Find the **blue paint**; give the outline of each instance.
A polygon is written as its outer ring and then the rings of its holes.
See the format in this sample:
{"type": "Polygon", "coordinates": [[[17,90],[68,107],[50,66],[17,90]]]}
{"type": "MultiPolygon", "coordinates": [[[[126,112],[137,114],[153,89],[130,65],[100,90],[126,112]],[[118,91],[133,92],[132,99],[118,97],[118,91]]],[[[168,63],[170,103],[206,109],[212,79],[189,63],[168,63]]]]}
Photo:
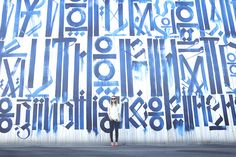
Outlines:
{"type": "Polygon", "coordinates": [[[82,91],[80,92],[80,96],[79,103],[80,111],[79,116],[80,114],[80,119],[79,123],[80,125],[80,129],[84,129],[84,112],[85,114],[84,104],[85,100],[83,94],[85,93],[82,91]]]}
{"type": "Polygon", "coordinates": [[[162,88],[161,84],[162,86],[161,79],[161,68],[160,53],[158,47],[159,49],[158,40],[155,39],[154,42],[154,55],[155,69],[156,85],[157,92],[157,96],[162,96],[162,88]]]}
{"type": "Polygon", "coordinates": [[[221,116],[216,120],[215,125],[217,126],[221,125],[220,124],[223,120],[223,118],[221,116]]]}
{"type": "Polygon", "coordinates": [[[169,12],[168,7],[168,5],[171,5],[171,9],[172,11],[175,7],[175,5],[173,1],[174,0],[169,0],[165,1],[163,5],[165,6],[160,6],[159,3],[160,0],[156,0],[154,6],[155,4],[155,9],[157,14],[164,17],[165,16],[167,16],[165,15],[169,12]],[[160,9],[160,8],[164,8],[163,12],[161,14],[160,9]]]}
{"type": "Polygon", "coordinates": [[[210,39],[208,38],[202,38],[200,39],[204,41],[204,44],[206,56],[207,63],[209,75],[209,79],[211,92],[212,94],[216,94],[215,82],[213,70],[212,61],[211,54],[208,41],[210,39]]]}
{"type": "Polygon", "coordinates": [[[66,102],[68,98],[68,82],[69,66],[69,51],[68,53],[69,49],[68,51],[69,47],[69,42],[66,42],[64,46],[64,52],[63,56],[64,54],[63,63],[63,69],[62,84],[62,98],[63,102],[66,102]]]}
{"type": "Polygon", "coordinates": [[[215,76],[217,91],[218,94],[222,94],[222,90],[220,73],[218,63],[216,51],[215,44],[215,42],[219,41],[219,38],[212,38],[214,39],[209,39],[211,50],[211,54],[214,68],[215,76]]]}
{"type": "Polygon", "coordinates": [[[101,130],[102,130],[107,133],[109,133],[109,128],[105,128],[105,123],[109,121],[108,115],[107,112],[107,107],[104,106],[104,101],[108,101],[108,102],[110,101],[110,97],[108,96],[102,96],[99,100],[98,104],[100,108],[100,109],[103,111],[98,113],[99,117],[103,117],[101,121],[100,122],[100,126],[101,130]]]}
{"type": "Polygon", "coordinates": [[[103,36],[104,37],[100,37],[96,40],[95,45],[96,50],[97,50],[102,53],[109,53],[107,52],[111,51],[112,47],[112,41],[109,37],[103,36]],[[105,41],[107,45],[107,46],[108,47],[104,48],[100,46],[101,42],[102,42],[105,41]]]}
{"type": "Polygon", "coordinates": [[[224,27],[224,31],[226,32],[224,32],[226,37],[230,37],[230,33],[229,26],[228,22],[227,15],[225,7],[225,0],[220,0],[220,5],[222,18],[224,27]]]}
{"type": "MultiPolygon", "coordinates": [[[[3,8],[1,9],[3,9],[1,13],[2,13],[0,29],[0,39],[3,40],[5,39],[7,31],[7,29],[9,22],[9,20],[10,16],[8,19],[8,13],[9,11],[7,10],[12,8],[8,7],[8,4],[6,4],[10,2],[4,0],[3,4],[3,8]]],[[[11,17],[11,14],[12,10],[11,10],[10,15],[11,17]]]]}
{"type": "Polygon", "coordinates": [[[94,54],[93,56],[94,60],[99,59],[116,59],[116,57],[117,59],[116,54],[94,54]]]}
{"type": "Polygon", "coordinates": [[[12,77],[15,73],[18,66],[21,60],[22,59],[18,58],[14,67],[14,69],[11,73],[10,70],[9,64],[7,59],[2,60],[4,61],[4,63],[5,67],[8,80],[8,86],[5,86],[7,87],[3,90],[2,97],[6,95],[8,91],[9,87],[10,88],[11,94],[13,98],[16,97],[14,84],[12,78],[12,77]]]}
{"type": "MultiPolygon", "coordinates": [[[[160,36],[156,36],[156,38],[166,38],[168,36],[166,31],[165,31],[161,29],[160,28],[156,22],[154,22],[153,21],[153,26],[156,31],[162,34],[162,36],[158,37],[160,36]]],[[[156,16],[155,15],[154,20],[155,21],[158,16],[156,16]]]]}
{"type": "Polygon", "coordinates": [[[51,122],[52,116],[49,115],[49,98],[45,98],[44,103],[44,130],[48,133],[50,131],[51,127],[51,122]]]}
{"type": "Polygon", "coordinates": [[[209,122],[213,122],[211,110],[211,106],[210,105],[208,106],[207,107],[208,118],[209,122]]]}
{"type": "Polygon", "coordinates": [[[98,114],[97,111],[98,113],[97,105],[98,107],[97,100],[97,96],[94,96],[93,99],[93,130],[95,133],[96,136],[98,133],[97,119],[98,115],[97,117],[98,114]]]}
{"type": "Polygon", "coordinates": [[[30,6],[30,4],[29,0],[25,0],[26,9],[27,9],[26,13],[25,14],[25,18],[20,31],[19,36],[20,37],[24,37],[24,36],[26,32],[27,26],[31,17],[33,16],[31,15],[38,14],[40,13],[36,11],[34,11],[34,10],[39,1],[40,0],[34,0],[32,4],[30,6]]]}
{"type": "Polygon", "coordinates": [[[80,119],[79,114],[79,103],[78,99],[74,99],[74,104],[75,102],[74,107],[75,108],[74,115],[74,121],[75,125],[74,129],[77,130],[79,129],[79,117],[80,119]]]}
{"type": "Polygon", "coordinates": [[[63,38],[64,36],[64,9],[65,5],[64,7],[65,3],[65,0],[60,0],[59,9],[59,33],[58,31],[59,38],[63,38]]]}
{"type": "Polygon", "coordinates": [[[34,37],[37,37],[38,35],[38,33],[36,31],[40,29],[42,25],[42,23],[40,20],[39,24],[38,24],[33,27],[27,32],[26,33],[27,36],[29,36],[33,34],[34,37]]]}
{"type": "Polygon", "coordinates": [[[156,131],[161,131],[163,129],[164,125],[164,121],[162,117],[158,116],[152,116],[149,123],[151,128],[156,131]],[[159,122],[159,126],[156,126],[155,124],[155,120],[158,120],[159,122]]]}
{"type": "Polygon", "coordinates": [[[19,93],[19,97],[23,97],[24,95],[24,81],[25,77],[24,79],[25,73],[25,61],[24,58],[21,62],[21,65],[20,78],[19,93]]]}
{"type": "Polygon", "coordinates": [[[39,128],[39,126],[42,127],[42,124],[39,123],[42,123],[42,105],[44,104],[40,103],[44,100],[36,98],[32,101],[34,101],[33,107],[33,111],[32,124],[32,130],[37,130],[35,129],[42,130],[42,128],[39,128]],[[38,123],[38,128],[37,126],[38,123]]]}
{"type": "Polygon", "coordinates": [[[147,44],[148,42],[148,54],[149,66],[150,82],[150,88],[151,96],[157,96],[156,86],[155,84],[156,80],[155,75],[155,71],[153,70],[155,70],[154,66],[155,64],[153,54],[153,46],[152,39],[148,39],[147,44]]]}
{"type": "Polygon", "coordinates": [[[77,102],[79,97],[79,84],[80,80],[79,82],[80,74],[79,70],[80,68],[80,44],[75,44],[74,57],[74,75],[73,90],[73,98],[77,104],[77,102]]]}
{"type": "MultiPolygon", "coordinates": [[[[54,103],[53,106],[53,132],[56,133],[58,129],[58,121],[57,123],[58,113],[57,109],[58,107],[58,103],[54,103]]],[[[51,113],[50,114],[51,116],[51,113]]]]}
{"type": "Polygon", "coordinates": [[[119,84],[119,82],[117,81],[95,81],[94,84],[94,86],[100,86],[98,87],[103,86],[118,86],[119,84]]]}
{"type": "Polygon", "coordinates": [[[226,130],[226,126],[210,126],[209,128],[210,132],[212,130],[226,130]]]}
{"type": "Polygon", "coordinates": [[[227,109],[231,109],[232,120],[233,120],[234,125],[236,125],[236,115],[235,108],[233,100],[233,96],[231,95],[229,95],[229,102],[226,103],[225,96],[223,95],[221,95],[222,108],[224,117],[224,121],[226,126],[229,126],[229,121],[227,109]]]}
{"type": "Polygon", "coordinates": [[[203,20],[204,16],[203,18],[201,7],[200,4],[200,0],[195,0],[196,9],[197,11],[197,15],[199,27],[200,35],[201,37],[205,36],[205,33],[204,30],[205,32],[203,20]]]}
{"type": "Polygon", "coordinates": [[[29,68],[28,81],[28,88],[33,88],[34,81],[35,69],[36,55],[37,39],[32,39],[31,49],[30,60],[29,68]]]}
{"type": "Polygon", "coordinates": [[[134,25],[134,19],[133,14],[134,16],[133,4],[133,0],[128,0],[128,4],[129,16],[129,32],[130,34],[128,35],[133,36],[135,35],[134,28],[135,28],[134,25]]]}
{"type": "Polygon", "coordinates": [[[172,114],[172,116],[171,116],[173,119],[180,118],[182,119],[183,118],[183,114],[172,114]]]}
{"type": "Polygon", "coordinates": [[[51,41],[50,39],[46,39],[45,44],[44,58],[43,75],[43,80],[42,85],[48,84],[47,83],[49,80],[49,69],[50,53],[50,49],[51,41]]]}
{"type": "Polygon", "coordinates": [[[110,129],[105,127],[105,123],[108,123],[109,122],[109,118],[107,114],[108,113],[99,113],[99,117],[103,117],[100,122],[100,126],[101,130],[105,132],[105,133],[109,133],[110,131],[110,129]]]}
{"type": "Polygon", "coordinates": [[[188,111],[189,110],[188,107],[189,107],[188,104],[187,96],[182,96],[183,104],[184,113],[184,117],[185,131],[190,131],[190,123],[188,111]]]}
{"type": "Polygon", "coordinates": [[[193,96],[192,100],[193,98],[192,102],[193,100],[193,108],[194,118],[195,122],[194,120],[195,124],[195,126],[197,127],[201,126],[199,124],[199,120],[198,107],[197,105],[201,106],[199,104],[201,103],[197,104],[197,100],[196,96],[193,96]]]}
{"type": "Polygon", "coordinates": [[[140,127],[139,126],[139,124],[132,118],[134,117],[138,119],[138,120],[145,129],[147,126],[146,122],[145,121],[138,112],[139,109],[143,106],[144,102],[145,101],[141,98],[139,97],[137,98],[136,98],[134,102],[129,106],[131,107],[129,107],[131,111],[133,114],[129,119],[130,123],[136,128],[140,127]],[[137,104],[138,106],[136,110],[136,108],[137,104]]]}
{"type": "Polygon", "coordinates": [[[133,97],[134,96],[133,85],[133,79],[132,64],[131,52],[130,45],[130,41],[128,38],[126,41],[125,39],[126,53],[125,52],[126,60],[126,69],[128,81],[128,95],[129,97],[133,97]]]}
{"type": "Polygon", "coordinates": [[[176,46],[176,41],[175,39],[171,39],[171,49],[172,53],[173,67],[174,71],[175,85],[175,94],[178,100],[180,100],[180,93],[181,95],[180,90],[180,84],[179,71],[178,66],[174,66],[177,65],[178,65],[177,53],[176,46]]]}
{"type": "Polygon", "coordinates": [[[58,45],[57,61],[56,70],[56,82],[55,95],[56,99],[59,99],[61,95],[61,83],[62,79],[61,81],[62,69],[62,59],[63,47],[62,43],[59,42],[58,45]]]}
{"type": "Polygon", "coordinates": [[[184,53],[189,52],[193,53],[197,53],[201,52],[199,53],[203,52],[203,47],[199,47],[201,48],[188,48],[182,49],[178,49],[180,53],[184,53]]]}
{"type": "Polygon", "coordinates": [[[1,52],[0,56],[6,56],[6,57],[10,55],[11,53],[15,51],[19,48],[20,48],[20,45],[18,41],[16,40],[18,39],[13,39],[8,45],[7,43],[4,47],[4,43],[3,41],[1,45],[2,49],[1,47],[1,52]],[[3,45],[5,50],[3,52],[3,49],[2,51],[3,45]]]}
{"type": "Polygon", "coordinates": [[[60,104],[60,124],[64,124],[64,104],[60,104]]]}
{"type": "Polygon", "coordinates": [[[207,88],[207,85],[205,73],[203,61],[203,57],[198,56],[196,62],[194,66],[194,69],[192,70],[189,64],[183,55],[180,55],[180,65],[182,76],[182,80],[185,81],[186,79],[184,64],[190,74],[191,77],[189,79],[191,80],[188,80],[189,87],[188,88],[188,94],[189,96],[193,94],[194,86],[195,85],[199,94],[202,95],[202,89],[200,89],[204,86],[199,86],[199,84],[197,80],[197,73],[199,69],[200,68],[201,68],[203,83],[206,88],[207,88]]]}
{"type": "MultiPolygon", "coordinates": [[[[230,5],[231,2],[227,0],[225,2],[227,12],[228,18],[230,29],[230,34],[233,35],[231,36],[235,38],[236,36],[236,31],[235,27],[234,20],[231,9],[231,3],[230,5]]],[[[234,11],[235,13],[235,10],[234,11]]]]}
{"type": "Polygon", "coordinates": [[[2,133],[6,133],[10,131],[13,125],[12,119],[10,118],[14,117],[14,113],[8,113],[11,111],[12,107],[12,103],[10,99],[8,98],[1,98],[0,101],[0,114],[1,112],[0,117],[0,132],[2,133]],[[2,127],[2,123],[5,122],[7,122],[7,127],[2,127]],[[5,104],[7,104],[7,108],[3,107],[5,108],[2,107],[3,102],[5,104]]]}
{"type": "Polygon", "coordinates": [[[98,62],[97,62],[94,67],[94,73],[97,78],[98,79],[102,81],[107,81],[113,78],[114,74],[115,74],[115,70],[114,66],[111,61],[107,60],[102,60],[98,62]],[[99,69],[102,64],[106,64],[107,65],[109,69],[109,73],[106,75],[101,74],[99,70],[99,69]]]}
{"type": "MultiPolygon", "coordinates": [[[[136,35],[139,36],[143,29],[145,18],[146,20],[147,14],[148,12],[149,14],[150,30],[154,30],[153,21],[152,22],[153,16],[152,9],[152,5],[151,3],[147,3],[146,7],[143,14],[140,13],[141,19],[140,23],[138,27],[138,31],[136,35]]],[[[139,9],[139,8],[137,4],[138,3],[134,3],[135,6],[138,11],[139,9]]]]}
{"type": "Polygon", "coordinates": [[[181,22],[186,22],[186,23],[191,21],[193,18],[193,10],[189,7],[193,6],[193,2],[176,2],[177,7],[176,11],[176,15],[181,22]],[[189,17],[182,16],[181,13],[183,10],[187,11],[189,15],[189,17]]]}
{"type": "Polygon", "coordinates": [[[216,11],[215,0],[210,0],[211,6],[212,6],[211,9],[211,18],[209,18],[213,21],[217,21],[215,22],[220,21],[221,21],[221,18],[217,10],[216,11]],[[217,18],[216,20],[215,18],[215,14],[217,18]]]}
{"type": "Polygon", "coordinates": [[[40,132],[42,129],[42,121],[43,107],[43,101],[45,101],[41,99],[40,101],[38,113],[38,127],[37,131],[40,132]]]}
{"type": "Polygon", "coordinates": [[[165,41],[164,39],[160,39],[159,41],[160,43],[160,47],[161,61],[163,68],[163,72],[162,70],[163,74],[162,79],[163,86],[164,102],[165,107],[166,129],[168,130],[172,128],[171,119],[170,109],[169,102],[169,96],[168,81],[167,68],[167,64],[165,50],[165,41]]]}
{"type": "Polygon", "coordinates": [[[206,4],[205,0],[201,0],[201,6],[203,15],[204,25],[206,30],[210,30],[210,26],[208,18],[207,7],[206,9],[206,4]]]}
{"type": "Polygon", "coordinates": [[[236,7],[236,0],[231,0],[231,4],[233,8],[234,12],[234,18],[236,18],[236,11],[235,13],[236,7]]]}
{"type": "MultiPolygon", "coordinates": [[[[21,139],[27,139],[35,129],[39,133],[44,129],[48,134],[52,128],[55,134],[58,130],[58,122],[67,129],[82,130],[93,131],[97,136],[100,131],[109,132],[106,124],[109,120],[106,107],[99,104],[109,100],[112,94],[119,94],[122,98],[122,121],[120,128],[130,129],[130,124],[137,128],[142,127],[146,130],[161,131],[165,126],[167,131],[173,127],[180,135],[184,135],[185,130],[192,130],[196,127],[209,126],[209,130],[225,130],[227,126],[236,125],[236,116],[233,95],[220,95],[220,102],[215,102],[213,95],[205,96],[210,85],[210,94],[236,93],[231,82],[235,75],[235,56],[233,55],[236,44],[229,41],[228,37],[235,37],[234,18],[235,0],[229,1],[219,1],[222,18],[216,10],[216,1],[210,0],[211,14],[208,20],[207,2],[200,0],[196,0],[192,2],[167,0],[161,7],[159,1],[153,2],[149,0],[131,0],[127,1],[119,0],[115,2],[108,0],[101,2],[97,0],[93,1],[70,0],[71,2],[37,0],[33,2],[18,0],[14,4],[10,1],[1,1],[2,14],[0,31],[0,60],[1,74],[0,84],[2,100],[7,97],[17,98],[16,111],[0,114],[0,123],[8,123],[11,127],[5,129],[1,127],[0,132],[8,132],[15,129],[17,136],[21,139]],[[148,79],[147,89],[138,92],[138,97],[143,94],[142,104],[134,98],[134,94],[140,88],[134,83],[148,79]],[[43,51],[43,70],[36,73],[38,51],[40,47],[43,51]],[[39,30],[46,38],[40,34],[40,43],[44,43],[45,48],[41,48],[37,39],[15,38],[29,36],[37,37],[39,30]],[[106,64],[110,71],[107,75],[98,70],[101,64],[106,64]],[[52,59],[52,52],[55,52],[57,61],[53,68],[49,64],[52,59]],[[53,85],[56,97],[51,98],[47,91],[53,85]],[[202,43],[204,47],[198,46],[200,40],[193,35],[200,33],[202,43]],[[105,16],[99,13],[103,6],[106,5],[105,16]],[[24,39],[31,44],[27,47],[22,46],[24,39]],[[124,16],[124,10],[126,6],[130,15],[124,16]],[[104,36],[99,37],[102,28],[106,32],[104,36]],[[80,17],[77,21],[73,17],[77,12],[80,17]],[[12,30],[8,30],[11,21],[14,23],[12,30]],[[59,32],[54,32],[57,30],[55,21],[58,21],[59,32]],[[47,11],[46,16],[42,17],[42,10],[47,11]],[[35,80],[39,73],[41,83],[35,80]],[[13,5],[16,13],[12,20],[13,5]],[[51,76],[49,71],[54,69],[55,74],[51,76]],[[68,38],[64,33],[69,36],[76,35],[76,38],[68,38]],[[153,15],[152,9],[156,9],[157,14],[153,15]],[[146,77],[140,77],[141,70],[146,71],[141,75],[146,77]],[[13,123],[14,118],[16,127],[12,129],[13,123]],[[86,82],[81,90],[80,84],[86,82]],[[93,92],[97,92],[99,97],[93,95],[93,92]],[[193,9],[197,9],[196,18],[193,9]],[[205,62],[209,68],[205,71],[205,62]],[[206,81],[206,75],[209,75],[209,81],[206,81]],[[40,18],[45,18],[46,25],[40,18]],[[73,92],[68,88],[73,85],[73,92]],[[27,82],[29,90],[24,87],[27,82]],[[119,9],[114,13],[111,9],[119,9]],[[105,94],[106,98],[98,98],[105,94]],[[184,10],[189,14],[184,16],[184,10]],[[119,80],[113,80],[116,75],[119,80]],[[131,37],[137,35],[141,38],[131,37]],[[165,11],[160,12],[160,7],[165,11]],[[205,38],[205,33],[210,36],[205,38]],[[104,29],[101,25],[103,21],[104,29]],[[81,45],[86,41],[86,45],[81,45]],[[221,41],[225,42],[220,45],[221,41]],[[41,27],[45,26],[45,30],[41,27]]],[[[12,102],[16,99],[8,99],[12,102]]]]}
{"type": "Polygon", "coordinates": [[[54,23],[57,10],[58,10],[58,3],[56,1],[52,0],[50,0],[49,2],[48,0],[47,11],[47,16],[46,20],[47,18],[46,27],[46,37],[51,37],[54,23]],[[53,10],[53,2],[57,3],[54,5],[56,5],[55,10],[53,10]]]}
{"type": "Polygon", "coordinates": [[[227,87],[231,86],[230,85],[229,75],[228,72],[226,60],[224,47],[225,46],[221,45],[219,47],[221,59],[223,73],[224,81],[224,85],[227,87]]]}
{"type": "Polygon", "coordinates": [[[194,128],[194,121],[193,116],[192,105],[191,96],[187,96],[187,103],[188,113],[190,126],[190,130],[193,130],[194,128]]]}
{"type": "Polygon", "coordinates": [[[99,20],[99,5],[98,4],[99,0],[94,0],[94,28],[97,28],[95,29],[94,30],[94,36],[99,36],[99,25],[100,27],[99,20]]]}
{"type": "Polygon", "coordinates": [[[28,95],[25,96],[31,97],[35,97],[40,96],[40,92],[41,92],[48,88],[53,82],[53,80],[51,76],[49,81],[48,79],[48,82],[42,86],[41,86],[35,90],[35,91],[28,95]]]}
{"type": "Polygon", "coordinates": [[[105,0],[105,27],[106,31],[110,31],[110,0],[105,0]]]}
{"type": "Polygon", "coordinates": [[[80,27],[85,23],[86,19],[86,15],[84,11],[85,10],[83,10],[80,8],[75,8],[71,9],[67,16],[67,22],[70,26],[74,27],[78,27],[76,28],[80,27]],[[76,12],[78,12],[80,16],[80,21],[76,21],[76,22],[72,20],[72,15],[76,12]]]}
{"type": "Polygon", "coordinates": [[[87,131],[90,132],[91,132],[92,128],[92,92],[92,62],[93,64],[92,57],[93,33],[93,2],[94,1],[90,0],[88,2],[88,25],[91,27],[88,27],[87,44],[87,80],[86,89],[87,87],[86,100],[86,123],[87,131]]]}
{"type": "Polygon", "coordinates": [[[153,97],[149,100],[148,105],[148,107],[153,111],[157,112],[161,110],[162,108],[162,104],[161,100],[157,97],[153,97]],[[153,105],[155,101],[158,105],[155,107],[153,105]]]}
{"type": "Polygon", "coordinates": [[[21,13],[20,15],[21,11],[21,4],[22,0],[17,0],[16,7],[15,15],[14,28],[13,33],[13,37],[18,37],[19,29],[20,17],[21,13]]]}
{"type": "MultiPolygon", "coordinates": [[[[23,104],[17,104],[16,111],[16,116],[15,125],[19,125],[20,123],[20,119],[22,115],[21,112],[21,105],[23,104]]],[[[25,102],[24,104],[26,104],[25,102]]]]}
{"type": "Polygon", "coordinates": [[[68,123],[65,125],[65,128],[69,129],[73,126],[74,122],[73,119],[74,115],[73,108],[74,107],[73,104],[69,103],[71,102],[66,102],[65,105],[67,105],[69,109],[69,111],[67,115],[69,115],[68,123]]]}
{"type": "Polygon", "coordinates": [[[126,27],[128,27],[129,24],[127,20],[125,20],[125,23],[117,29],[112,32],[112,33],[106,35],[109,36],[128,36],[125,34],[118,34],[123,31],[124,31],[126,27]]]}
{"type": "Polygon", "coordinates": [[[122,27],[124,19],[122,18],[124,18],[123,15],[124,14],[123,11],[123,0],[119,0],[118,3],[118,14],[119,28],[121,28],[122,27]]]}
{"type": "Polygon", "coordinates": [[[177,33],[176,24],[175,17],[175,13],[173,8],[171,11],[171,20],[172,18],[171,22],[172,28],[172,33],[175,34],[177,33]]]}

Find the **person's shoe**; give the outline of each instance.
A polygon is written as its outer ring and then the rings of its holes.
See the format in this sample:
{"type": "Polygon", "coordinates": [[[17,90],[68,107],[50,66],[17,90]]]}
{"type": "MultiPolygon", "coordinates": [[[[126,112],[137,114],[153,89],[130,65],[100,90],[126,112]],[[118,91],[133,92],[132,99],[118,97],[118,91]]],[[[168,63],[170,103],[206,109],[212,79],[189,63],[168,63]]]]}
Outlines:
{"type": "Polygon", "coordinates": [[[118,142],[115,142],[115,146],[118,146],[118,142]]]}
{"type": "Polygon", "coordinates": [[[112,148],[114,145],[114,143],[112,141],[111,144],[112,148]]]}

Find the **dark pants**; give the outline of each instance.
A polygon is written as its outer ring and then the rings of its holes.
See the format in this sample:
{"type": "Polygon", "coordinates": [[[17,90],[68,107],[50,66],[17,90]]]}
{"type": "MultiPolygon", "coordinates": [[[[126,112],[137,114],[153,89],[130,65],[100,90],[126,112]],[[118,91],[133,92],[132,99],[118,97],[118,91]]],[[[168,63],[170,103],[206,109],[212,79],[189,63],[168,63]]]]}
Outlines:
{"type": "Polygon", "coordinates": [[[118,142],[118,131],[120,122],[114,121],[115,120],[110,120],[110,139],[112,143],[113,141],[113,132],[115,128],[115,142],[118,142]]]}

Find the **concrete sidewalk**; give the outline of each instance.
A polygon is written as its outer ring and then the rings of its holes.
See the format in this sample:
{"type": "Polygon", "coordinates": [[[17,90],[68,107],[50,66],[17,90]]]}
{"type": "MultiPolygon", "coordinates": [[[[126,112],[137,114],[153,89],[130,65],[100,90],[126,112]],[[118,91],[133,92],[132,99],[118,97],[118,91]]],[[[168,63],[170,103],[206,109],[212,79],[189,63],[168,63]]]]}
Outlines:
{"type": "Polygon", "coordinates": [[[112,147],[108,144],[94,145],[85,144],[85,145],[79,144],[81,145],[58,145],[54,146],[50,145],[12,145],[0,144],[0,157],[111,157],[109,156],[116,157],[236,157],[236,144],[180,144],[170,145],[164,144],[148,145],[134,144],[136,145],[127,144],[123,144],[116,147],[112,147]]]}

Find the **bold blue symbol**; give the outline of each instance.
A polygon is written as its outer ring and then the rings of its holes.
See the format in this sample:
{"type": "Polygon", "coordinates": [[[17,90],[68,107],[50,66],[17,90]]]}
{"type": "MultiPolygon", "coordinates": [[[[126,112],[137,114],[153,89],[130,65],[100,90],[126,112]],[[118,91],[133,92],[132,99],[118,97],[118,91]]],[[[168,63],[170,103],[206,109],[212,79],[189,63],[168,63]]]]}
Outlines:
{"type": "Polygon", "coordinates": [[[115,74],[115,70],[114,65],[110,62],[112,61],[106,60],[101,61],[97,62],[95,66],[94,67],[94,71],[95,75],[99,80],[106,81],[110,80],[114,75],[115,74]],[[100,70],[99,69],[102,64],[106,64],[107,65],[109,69],[109,73],[106,75],[101,74],[100,70]]]}
{"type": "Polygon", "coordinates": [[[86,20],[86,15],[85,13],[82,9],[78,8],[73,8],[69,13],[67,16],[67,20],[68,24],[74,27],[78,27],[84,24],[86,20]],[[81,20],[77,22],[73,21],[72,16],[75,12],[79,12],[80,18],[76,18],[76,19],[80,19],[81,20]]]}
{"type": "Polygon", "coordinates": [[[162,117],[163,115],[164,117],[164,112],[161,112],[162,107],[162,103],[160,99],[156,97],[154,97],[150,99],[148,103],[148,105],[152,112],[147,113],[151,116],[151,118],[149,123],[152,129],[156,131],[159,131],[163,129],[164,125],[164,121],[162,117]],[[159,125],[155,125],[155,121],[157,120],[159,121],[159,125]],[[155,108],[154,104],[157,104],[155,108]]]}
{"type": "Polygon", "coordinates": [[[0,133],[6,133],[10,131],[12,127],[13,123],[11,118],[14,117],[14,113],[8,113],[11,111],[12,107],[12,103],[10,99],[8,98],[4,98],[0,99],[0,133]],[[7,126],[2,126],[3,122],[6,122],[7,124],[7,126]],[[6,107],[4,106],[3,108],[3,104],[5,104],[8,106],[6,107]]]}
{"type": "Polygon", "coordinates": [[[110,51],[112,48],[112,40],[108,37],[103,36],[103,37],[98,38],[95,43],[96,50],[97,50],[102,53],[106,53],[110,51]],[[103,41],[106,42],[107,46],[106,48],[101,47],[101,44],[103,41]]]}
{"type": "Polygon", "coordinates": [[[193,13],[192,7],[191,9],[190,6],[193,6],[193,2],[176,2],[177,5],[176,14],[180,21],[181,20],[183,22],[190,22],[193,18],[194,14],[193,13]],[[183,17],[182,11],[184,11],[184,10],[188,12],[189,16],[190,17],[185,17],[186,13],[183,17]]]}
{"type": "Polygon", "coordinates": [[[137,128],[140,126],[134,119],[134,117],[138,119],[138,120],[145,129],[146,129],[147,125],[145,121],[146,119],[145,117],[144,120],[138,111],[142,108],[140,107],[143,107],[145,105],[144,100],[142,98],[138,97],[133,103],[132,105],[131,103],[130,110],[131,110],[133,114],[129,119],[129,120],[134,127],[137,128]]]}
{"type": "Polygon", "coordinates": [[[170,20],[167,18],[162,18],[162,20],[161,21],[164,26],[166,26],[170,25],[170,20]]]}
{"type": "Polygon", "coordinates": [[[101,130],[102,130],[107,133],[109,133],[109,127],[108,129],[105,125],[105,123],[108,123],[109,122],[109,118],[107,112],[107,107],[104,106],[104,102],[107,101],[109,102],[110,101],[110,97],[108,96],[104,96],[100,98],[98,103],[100,108],[103,112],[99,112],[99,117],[102,117],[102,120],[100,122],[100,126],[101,130]]]}
{"type": "Polygon", "coordinates": [[[20,127],[16,127],[15,129],[17,132],[17,137],[21,139],[27,139],[30,135],[30,128],[29,130],[30,124],[28,123],[20,127]]]}
{"type": "Polygon", "coordinates": [[[100,13],[98,13],[102,16],[104,13],[103,9],[104,11],[104,6],[102,6],[98,9],[100,9],[100,13]]]}

